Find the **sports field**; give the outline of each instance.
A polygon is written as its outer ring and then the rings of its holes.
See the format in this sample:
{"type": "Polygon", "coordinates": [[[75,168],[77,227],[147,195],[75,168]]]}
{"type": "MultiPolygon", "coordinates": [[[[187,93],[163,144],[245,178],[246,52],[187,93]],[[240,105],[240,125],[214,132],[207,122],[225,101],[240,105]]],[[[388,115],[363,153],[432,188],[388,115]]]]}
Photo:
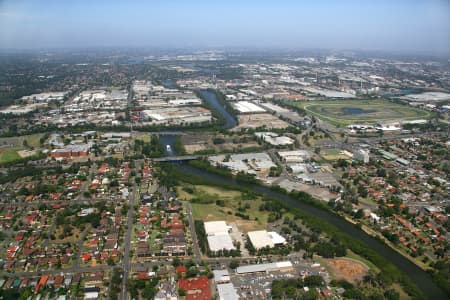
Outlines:
{"type": "Polygon", "coordinates": [[[21,149],[15,148],[8,148],[6,149],[0,149],[0,164],[7,163],[20,160],[21,158],[17,151],[21,149]]]}
{"type": "Polygon", "coordinates": [[[313,115],[336,126],[345,126],[351,124],[373,124],[380,121],[399,121],[404,120],[427,119],[431,118],[432,114],[430,112],[405,105],[395,103],[385,100],[337,100],[335,101],[313,101],[291,102],[290,104],[304,109],[308,114],[313,115]]]}

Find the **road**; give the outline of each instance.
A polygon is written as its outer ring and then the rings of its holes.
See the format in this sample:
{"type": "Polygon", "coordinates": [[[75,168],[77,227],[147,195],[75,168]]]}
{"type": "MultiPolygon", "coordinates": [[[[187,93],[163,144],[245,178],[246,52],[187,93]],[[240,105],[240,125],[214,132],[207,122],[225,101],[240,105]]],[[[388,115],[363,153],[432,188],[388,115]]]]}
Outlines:
{"type": "Polygon", "coordinates": [[[189,224],[189,227],[191,235],[193,247],[193,251],[195,258],[196,263],[201,261],[201,254],[200,249],[198,243],[198,239],[196,234],[194,222],[191,210],[191,206],[189,202],[184,201],[183,204],[185,206],[189,224]]]}
{"type": "Polygon", "coordinates": [[[72,269],[75,271],[78,271],[81,258],[81,254],[83,246],[83,244],[87,234],[88,234],[89,230],[90,227],[88,226],[83,232],[81,235],[79,240],[77,244],[76,257],[75,257],[72,265],[72,269]]]}
{"type": "Polygon", "coordinates": [[[101,271],[112,270],[113,266],[105,265],[99,265],[97,266],[91,266],[79,267],[75,269],[72,267],[64,269],[59,269],[43,270],[23,272],[3,272],[5,271],[0,272],[0,275],[11,278],[24,277],[22,278],[29,277],[38,277],[44,275],[70,274],[79,273],[101,271]]]}
{"type": "MultiPolygon", "coordinates": [[[[123,243],[124,247],[124,252],[122,264],[123,274],[121,291],[120,295],[120,299],[124,300],[128,298],[126,283],[129,277],[131,269],[130,261],[130,253],[132,233],[133,227],[133,223],[135,212],[135,207],[136,193],[138,193],[137,183],[133,183],[132,191],[129,195],[129,204],[128,202],[129,207],[127,217],[127,224],[124,241],[123,243]]],[[[138,168],[137,164],[136,166],[137,170],[138,168]]]]}
{"type": "Polygon", "coordinates": [[[84,200],[86,200],[83,198],[85,198],[83,194],[86,191],[93,179],[93,177],[97,169],[97,164],[94,162],[90,167],[89,173],[85,181],[80,188],[80,190],[79,194],[76,199],[77,201],[84,200]]]}

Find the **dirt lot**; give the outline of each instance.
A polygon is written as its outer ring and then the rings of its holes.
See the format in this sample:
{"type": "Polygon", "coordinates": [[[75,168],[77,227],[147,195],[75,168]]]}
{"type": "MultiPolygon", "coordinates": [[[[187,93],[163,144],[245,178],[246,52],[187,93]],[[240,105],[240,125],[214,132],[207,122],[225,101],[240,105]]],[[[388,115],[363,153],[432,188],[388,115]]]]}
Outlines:
{"type": "Polygon", "coordinates": [[[188,154],[192,154],[196,152],[196,151],[213,150],[218,152],[234,150],[236,149],[255,148],[260,147],[253,135],[242,135],[238,136],[237,134],[231,136],[227,135],[217,134],[192,134],[182,136],[182,140],[181,140],[185,150],[188,154]],[[214,143],[214,139],[219,139],[222,141],[214,143]]]}
{"type": "Polygon", "coordinates": [[[20,157],[23,158],[31,156],[36,154],[38,152],[35,150],[21,150],[17,152],[20,157]]]}
{"type": "Polygon", "coordinates": [[[283,121],[276,117],[270,114],[252,114],[248,115],[238,115],[239,125],[233,128],[233,130],[237,131],[243,128],[256,128],[266,126],[267,129],[274,129],[272,128],[279,129],[286,128],[290,125],[287,122],[283,121]]]}
{"type": "Polygon", "coordinates": [[[359,281],[366,275],[368,271],[368,267],[361,263],[352,259],[344,258],[338,258],[334,259],[327,259],[326,262],[335,278],[339,280],[341,279],[346,280],[349,282],[354,283],[359,281]]]}

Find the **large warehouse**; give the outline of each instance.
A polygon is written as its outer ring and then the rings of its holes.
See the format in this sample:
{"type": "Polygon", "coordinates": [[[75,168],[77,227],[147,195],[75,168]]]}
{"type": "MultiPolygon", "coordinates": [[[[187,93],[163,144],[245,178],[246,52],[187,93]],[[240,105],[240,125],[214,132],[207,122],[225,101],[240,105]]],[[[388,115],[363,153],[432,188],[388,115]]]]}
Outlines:
{"type": "Polygon", "coordinates": [[[242,266],[236,268],[236,273],[239,274],[257,273],[262,272],[286,271],[290,270],[294,267],[290,261],[283,261],[281,262],[267,263],[242,266]]]}
{"type": "Polygon", "coordinates": [[[286,243],[286,241],[284,237],[275,232],[268,232],[265,230],[260,230],[258,231],[254,231],[248,232],[248,236],[254,248],[258,250],[259,249],[266,247],[272,248],[276,245],[278,245],[286,243]]]}
{"type": "Polygon", "coordinates": [[[206,232],[209,248],[210,250],[214,252],[222,250],[235,250],[235,247],[231,238],[229,234],[231,227],[227,225],[225,221],[212,221],[210,222],[204,222],[205,234],[206,232]]]}
{"type": "Polygon", "coordinates": [[[265,109],[257,105],[252,102],[246,101],[241,101],[233,103],[233,107],[241,113],[258,113],[265,112],[265,109]]]}

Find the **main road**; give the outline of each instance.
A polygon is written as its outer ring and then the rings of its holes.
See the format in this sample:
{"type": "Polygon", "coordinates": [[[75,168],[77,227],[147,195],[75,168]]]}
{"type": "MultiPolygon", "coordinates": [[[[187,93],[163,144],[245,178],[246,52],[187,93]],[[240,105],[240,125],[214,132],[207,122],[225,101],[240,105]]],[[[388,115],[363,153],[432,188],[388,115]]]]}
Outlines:
{"type": "MultiPolygon", "coordinates": [[[[122,265],[123,274],[122,275],[122,283],[121,290],[120,299],[124,300],[128,299],[126,283],[128,279],[129,275],[131,271],[130,257],[130,253],[133,225],[135,211],[135,207],[136,193],[138,193],[138,188],[136,183],[133,183],[132,191],[129,196],[129,201],[128,205],[129,205],[127,217],[127,224],[124,241],[123,240],[124,247],[124,251],[122,265]]],[[[137,165],[136,164],[136,168],[139,169],[137,165]]]]}

